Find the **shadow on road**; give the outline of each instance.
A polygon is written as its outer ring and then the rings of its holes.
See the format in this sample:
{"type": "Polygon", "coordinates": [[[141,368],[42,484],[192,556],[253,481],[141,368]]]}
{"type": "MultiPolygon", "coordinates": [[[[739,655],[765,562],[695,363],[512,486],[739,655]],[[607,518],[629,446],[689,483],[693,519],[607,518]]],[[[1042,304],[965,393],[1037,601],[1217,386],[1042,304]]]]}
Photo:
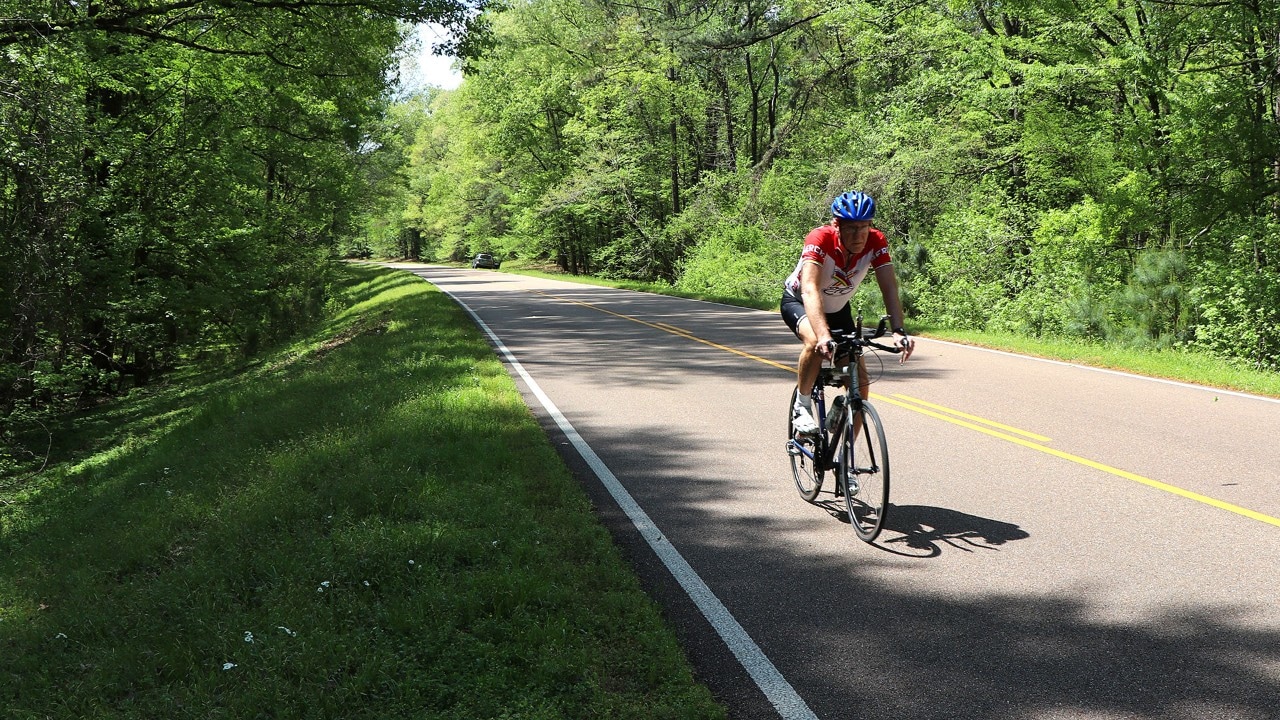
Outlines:
{"type": "MultiPolygon", "coordinates": [[[[774,420],[732,415],[734,405],[723,404],[719,435],[694,424],[678,433],[656,421],[617,425],[608,407],[574,416],[596,452],[819,717],[855,717],[861,720],[1045,720],[1135,718],[1143,720],[1280,720],[1280,630],[1270,623],[1273,598],[1231,594],[1229,576],[1213,603],[1189,602],[1152,609],[1124,600],[1103,600],[1089,587],[1060,588],[1033,574],[1055,572],[1052,566],[1029,571],[1025,580],[994,591],[986,572],[1018,572],[1009,557],[1030,534],[1018,524],[933,506],[893,505],[875,552],[842,526],[814,541],[814,514],[784,512],[771,503],[798,502],[778,453],[779,470],[740,467],[734,457],[707,464],[728,433],[739,446],[752,445],[749,429],[774,420]],[[929,583],[943,562],[956,562],[970,587],[948,591],[929,583]]],[[[589,378],[607,395],[612,390],[663,389],[689,375],[713,374],[745,388],[760,380],[785,385],[781,369],[694,347],[680,335],[651,335],[638,344],[629,329],[606,323],[584,329],[577,316],[596,317],[599,311],[572,303],[608,303],[609,310],[684,329],[696,324],[667,299],[586,289],[557,291],[560,305],[548,305],[503,339],[513,348],[549,332],[560,332],[561,351],[552,360],[525,366],[565,376],[589,378]],[[653,369],[644,360],[675,350],[675,367],[653,369]]],[[[698,674],[731,709],[732,718],[777,717],[743,669],[561,433],[538,408],[534,409],[650,593],[657,599],[694,663],[698,674]]],[[[762,333],[734,309],[713,306],[698,314],[696,336],[739,349],[789,341],[780,322],[762,333]]],[[[947,371],[925,366],[898,367],[889,361],[881,373],[918,378],[947,371]]],[[[794,349],[768,358],[777,363],[794,364],[794,349]]],[[[828,513],[843,517],[843,508],[827,502],[828,513]]]]}
{"type": "MultiPolygon", "coordinates": [[[[746,491],[741,482],[690,462],[688,454],[670,450],[668,429],[643,425],[593,438],[593,443],[644,508],[819,716],[870,720],[1005,720],[1011,718],[1129,718],[1183,720],[1280,720],[1280,631],[1257,624],[1259,598],[1231,598],[1213,606],[1190,605],[1155,612],[1098,605],[1088,587],[1065,593],[1039,591],[1035,577],[1027,578],[1027,593],[984,591],[981,566],[974,568],[972,593],[956,596],[913,589],[890,578],[929,572],[918,560],[945,556],[948,549],[996,559],[994,551],[1031,535],[1017,524],[938,507],[915,505],[893,506],[874,553],[844,527],[833,533],[833,545],[807,548],[770,539],[793,537],[809,522],[781,512],[735,515],[715,500],[746,491]]],[[[603,518],[680,635],[703,680],[730,706],[734,718],[777,717],[764,700],[742,701],[754,690],[740,667],[573,452],[562,446],[603,518]]],[[[844,516],[842,507],[823,496],[829,513],[844,516]]]]}
{"type": "Polygon", "coordinates": [[[968,552],[986,549],[995,549],[1007,542],[1029,538],[1030,534],[1017,525],[944,508],[915,505],[892,505],[886,516],[885,527],[877,545],[886,551],[913,557],[935,557],[941,554],[943,545],[968,552]]]}

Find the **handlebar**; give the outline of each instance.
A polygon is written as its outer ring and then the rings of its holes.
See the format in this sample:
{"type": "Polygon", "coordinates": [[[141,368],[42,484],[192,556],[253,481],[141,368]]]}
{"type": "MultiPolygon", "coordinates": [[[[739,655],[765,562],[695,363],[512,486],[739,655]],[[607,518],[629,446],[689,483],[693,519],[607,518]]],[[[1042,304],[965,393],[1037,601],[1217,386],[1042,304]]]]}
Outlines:
{"type": "Polygon", "coordinates": [[[850,352],[856,346],[873,348],[892,353],[902,353],[903,347],[895,345],[885,345],[873,341],[884,336],[888,328],[890,316],[886,315],[881,317],[874,332],[868,336],[863,332],[863,317],[860,312],[856,317],[854,334],[839,335],[828,344],[832,351],[831,356],[836,357],[842,348],[850,352]]]}

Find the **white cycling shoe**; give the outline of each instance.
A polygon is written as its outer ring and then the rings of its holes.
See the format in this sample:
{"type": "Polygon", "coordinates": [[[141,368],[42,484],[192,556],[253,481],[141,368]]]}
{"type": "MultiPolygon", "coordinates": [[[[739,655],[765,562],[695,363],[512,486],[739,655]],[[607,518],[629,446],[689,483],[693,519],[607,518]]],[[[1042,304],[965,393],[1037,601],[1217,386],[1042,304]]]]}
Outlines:
{"type": "Polygon", "coordinates": [[[809,411],[798,408],[793,408],[793,416],[792,420],[793,432],[803,435],[812,435],[817,434],[819,427],[809,411]]]}

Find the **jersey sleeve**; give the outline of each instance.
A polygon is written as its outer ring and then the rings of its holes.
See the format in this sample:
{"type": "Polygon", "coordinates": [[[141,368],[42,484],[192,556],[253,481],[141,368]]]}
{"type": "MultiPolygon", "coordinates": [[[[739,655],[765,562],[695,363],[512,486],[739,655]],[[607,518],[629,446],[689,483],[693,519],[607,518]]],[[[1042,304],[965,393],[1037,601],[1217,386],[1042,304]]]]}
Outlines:
{"type": "Polygon", "coordinates": [[[831,256],[832,247],[829,235],[825,227],[819,227],[809,232],[805,239],[805,244],[800,259],[800,264],[809,263],[824,265],[831,256]]]}
{"type": "Polygon", "coordinates": [[[874,269],[892,264],[886,238],[882,232],[874,228],[870,230],[868,237],[868,244],[870,251],[870,267],[874,269]]]}

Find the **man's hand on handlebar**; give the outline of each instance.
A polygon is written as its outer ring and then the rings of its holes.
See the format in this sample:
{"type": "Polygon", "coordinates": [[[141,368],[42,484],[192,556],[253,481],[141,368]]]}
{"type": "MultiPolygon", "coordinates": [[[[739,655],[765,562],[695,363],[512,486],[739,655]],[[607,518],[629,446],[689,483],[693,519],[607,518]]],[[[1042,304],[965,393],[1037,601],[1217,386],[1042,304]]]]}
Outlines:
{"type": "Polygon", "coordinates": [[[914,341],[902,329],[898,329],[893,332],[894,345],[901,348],[899,356],[899,363],[901,364],[906,362],[914,350],[914,341]]]}
{"type": "Polygon", "coordinates": [[[820,356],[827,360],[832,360],[837,346],[837,343],[829,336],[824,340],[820,340],[817,344],[817,350],[820,356]]]}

